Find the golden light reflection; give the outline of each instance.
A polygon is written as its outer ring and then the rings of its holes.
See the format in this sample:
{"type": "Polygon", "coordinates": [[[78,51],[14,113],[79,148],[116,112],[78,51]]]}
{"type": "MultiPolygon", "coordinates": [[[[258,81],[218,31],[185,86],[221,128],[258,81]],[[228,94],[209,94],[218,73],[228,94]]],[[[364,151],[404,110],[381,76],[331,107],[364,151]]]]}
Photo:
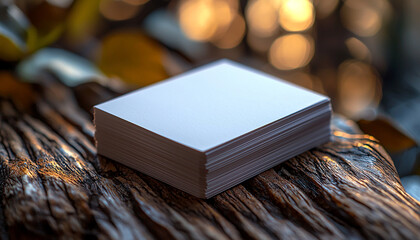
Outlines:
{"type": "Polygon", "coordinates": [[[282,36],[276,39],[271,46],[269,52],[269,60],[272,65],[279,69],[284,70],[289,70],[299,68],[307,65],[312,58],[314,54],[314,45],[313,41],[311,37],[300,34],[287,34],[289,35],[282,36]]]}
{"type": "Polygon", "coordinates": [[[238,14],[234,19],[227,30],[225,34],[220,38],[213,41],[214,44],[218,47],[223,49],[227,49],[236,47],[242,40],[245,34],[246,27],[244,18],[238,14]]]}
{"type": "Polygon", "coordinates": [[[312,26],[314,22],[315,16],[314,7],[312,3],[308,0],[287,0],[280,6],[279,13],[279,18],[278,20],[283,29],[290,31],[302,31],[306,30],[312,26]]]}
{"type": "MultiPolygon", "coordinates": [[[[56,167],[41,165],[39,168],[38,173],[41,175],[63,181],[63,182],[75,184],[83,180],[82,176],[65,171],[60,167],[56,167]]],[[[52,160],[50,163],[49,161],[49,165],[53,164],[52,160]]]]}
{"type": "Polygon", "coordinates": [[[139,9],[139,7],[138,6],[134,6],[123,1],[113,0],[103,0],[100,2],[99,9],[100,13],[106,18],[113,21],[118,21],[130,19],[136,15],[139,9]]]}
{"type": "Polygon", "coordinates": [[[327,162],[333,166],[336,167],[340,167],[340,166],[337,162],[337,161],[326,155],[323,155],[321,159],[326,162],[327,162]]]}
{"type": "Polygon", "coordinates": [[[246,17],[249,28],[252,32],[262,37],[266,36],[270,36],[274,34],[278,27],[277,20],[277,12],[275,7],[273,6],[272,1],[268,0],[255,0],[248,3],[246,10],[246,17]]]}
{"type": "MultiPolygon", "coordinates": [[[[363,138],[368,139],[374,141],[376,141],[377,140],[373,137],[369,135],[365,134],[352,134],[344,132],[340,130],[335,130],[334,132],[333,130],[333,135],[337,137],[340,137],[354,139],[361,139],[363,138]]],[[[355,124],[354,121],[350,121],[350,124],[355,124]]]]}
{"type": "Polygon", "coordinates": [[[357,39],[358,38],[351,37],[346,40],[345,43],[351,55],[357,59],[361,60],[365,60],[370,61],[371,57],[370,51],[369,50],[364,43],[357,39]]]}
{"type": "Polygon", "coordinates": [[[360,36],[366,37],[375,35],[381,28],[384,20],[390,15],[391,9],[387,0],[346,0],[341,10],[340,14],[343,21],[344,26],[354,33],[360,36]]]}
{"type": "Polygon", "coordinates": [[[354,119],[357,119],[364,116],[371,109],[377,107],[381,98],[381,85],[378,76],[369,65],[359,61],[353,60],[347,60],[340,65],[338,71],[338,90],[340,111],[346,115],[354,119]]]}

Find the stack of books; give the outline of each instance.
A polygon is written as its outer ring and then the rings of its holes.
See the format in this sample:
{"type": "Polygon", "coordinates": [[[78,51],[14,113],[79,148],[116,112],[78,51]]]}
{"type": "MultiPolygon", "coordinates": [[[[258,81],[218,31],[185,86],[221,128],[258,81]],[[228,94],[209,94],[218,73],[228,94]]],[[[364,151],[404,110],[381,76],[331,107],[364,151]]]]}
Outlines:
{"type": "Polygon", "coordinates": [[[98,153],[112,159],[200,198],[209,198],[230,188],[268,169],[305,151],[329,141],[330,133],[331,106],[329,98],[252,69],[227,60],[221,60],[144,88],[137,90],[94,107],[94,120],[96,127],[95,135],[98,153]]]}

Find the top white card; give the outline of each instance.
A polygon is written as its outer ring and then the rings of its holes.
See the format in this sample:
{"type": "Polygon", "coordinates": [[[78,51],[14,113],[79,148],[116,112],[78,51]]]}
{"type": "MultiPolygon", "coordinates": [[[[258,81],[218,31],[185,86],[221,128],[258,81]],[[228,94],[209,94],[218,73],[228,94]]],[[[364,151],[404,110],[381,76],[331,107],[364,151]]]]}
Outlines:
{"type": "Polygon", "coordinates": [[[328,101],[326,97],[255,70],[227,60],[220,60],[150,86],[132,92],[96,106],[99,109],[169,139],[194,149],[204,152],[259,128],[323,101],[328,101]]]}

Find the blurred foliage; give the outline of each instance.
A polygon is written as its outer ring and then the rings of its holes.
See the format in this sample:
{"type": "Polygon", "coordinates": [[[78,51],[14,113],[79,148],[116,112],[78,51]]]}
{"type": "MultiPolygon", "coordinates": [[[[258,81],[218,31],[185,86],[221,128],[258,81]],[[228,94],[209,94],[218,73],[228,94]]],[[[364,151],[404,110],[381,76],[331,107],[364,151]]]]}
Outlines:
{"type": "Polygon", "coordinates": [[[40,80],[39,78],[46,74],[51,74],[60,80],[64,84],[70,87],[73,87],[86,82],[95,81],[103,81],[104,75],[89,61],[83,58],[65,50],[54,48],[45,48],[38,51],[34,54],[20,62],[17,68],[18,76],[23,80],[30,82],[36,82],[40,80]]]}
{"type": "Polygon", "coordinates": [[[15,61],[21,58],[28,50],[27,41],[28,43],[29,26],[29,22],[23,13],[15,5],[7,4],[7,2],[0,2],[0,59],[8,61],[15,61]]]}
{"type": "MultiPolygon", "coordinates": [[[[92,51],[84,51],[78,52],[83,56],[94,54],[93,50],[97,50],[97,63],[101,70],[110,77],[117,77],[135,86],[144,86],[159,81],[168,77],[163,65],[164,57],[164,50],[159,43],[133,28],[129,30],[121,31],[108,30],[103,24],[104,20],[99,13],[100,9],[112,7],[112,0],[104,4],[102,0],[80,1],[65,0],[61,1],[32,0],[26,1],[14,1],[9,0],[0,2],[0,61],[15,62],[25,59],[17,66],[17,72],[22,79],[32,82],[39,80],[39,76],[48,72],[67,85],[72,87],[89,81],[106,82],[105,75],[88,61],[64,50],[54,49],[47,49],[37,52],[31,56],[33,52],[58,40],[59,47],[79,50],[85,45],[100,40],[101,44],[96,44],[92,51]],[[101,29],[104,30],[104,37],[99,36],[101,29]]],[[[130,4],[139,5],[147,1],[129,1],[130,4]]]]}
{"type": "Polygon", "coordinates": [[[123,79],[128,83],[140,86],[148,85],[167,78],[168,76],[163,65],[164,59],[163,49],[154,41],[140,32],[134,30],[130,31],[118,31],[110,34],[105,37],[98,52],[98,58],[97,62],[102,71],[109,76],[113,77],[117,76],[123,79]]]}
{"type": "Polygon", "coordinates": [[[65,20],[70,8],[70,4],[64,7],[51,4],[50,1],[16,1],[19,6],[10,0],[0,2],[0,59],[7,61],[16,61],[38,49],[48,45],[57,40],[61,33],[63,32],[65,20]]]}
{"type": "Polygon", "coordinates": [[[98,25],[100,19],[99,10],[99,4],[102,0],[90,0],[86,1],[77,1],[75,2],[72,10],[69,14],[66,25],[65,33],[66,41],[69,45],[75,46],[79,45],[93,34],[97,25],[98,25]]]}

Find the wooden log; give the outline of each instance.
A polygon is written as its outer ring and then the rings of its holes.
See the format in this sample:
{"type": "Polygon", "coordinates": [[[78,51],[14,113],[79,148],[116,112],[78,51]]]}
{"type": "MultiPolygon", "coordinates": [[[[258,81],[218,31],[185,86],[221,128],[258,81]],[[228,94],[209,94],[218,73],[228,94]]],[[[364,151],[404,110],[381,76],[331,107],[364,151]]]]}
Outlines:
{"type": "Polygon", "coordinates": [[[110,239],[314,239],[327,239],[414,239],[420,237],[420,203],[407,194],[401,184],[392,161],[377,140],[360,132],[353,123],[339,117],[334,118],[333,138],[331,142],[306,152],[208,200],[198,199],[194,197],[113,161],[96,155],[93,139],[93,128],[89,114],[81,109],[71,90],[61,85],[41,89],[30,109],[20,109],[19,105],[9,99],[0,99],[0,239],[74,239],[87,238],[110,239]]]}

